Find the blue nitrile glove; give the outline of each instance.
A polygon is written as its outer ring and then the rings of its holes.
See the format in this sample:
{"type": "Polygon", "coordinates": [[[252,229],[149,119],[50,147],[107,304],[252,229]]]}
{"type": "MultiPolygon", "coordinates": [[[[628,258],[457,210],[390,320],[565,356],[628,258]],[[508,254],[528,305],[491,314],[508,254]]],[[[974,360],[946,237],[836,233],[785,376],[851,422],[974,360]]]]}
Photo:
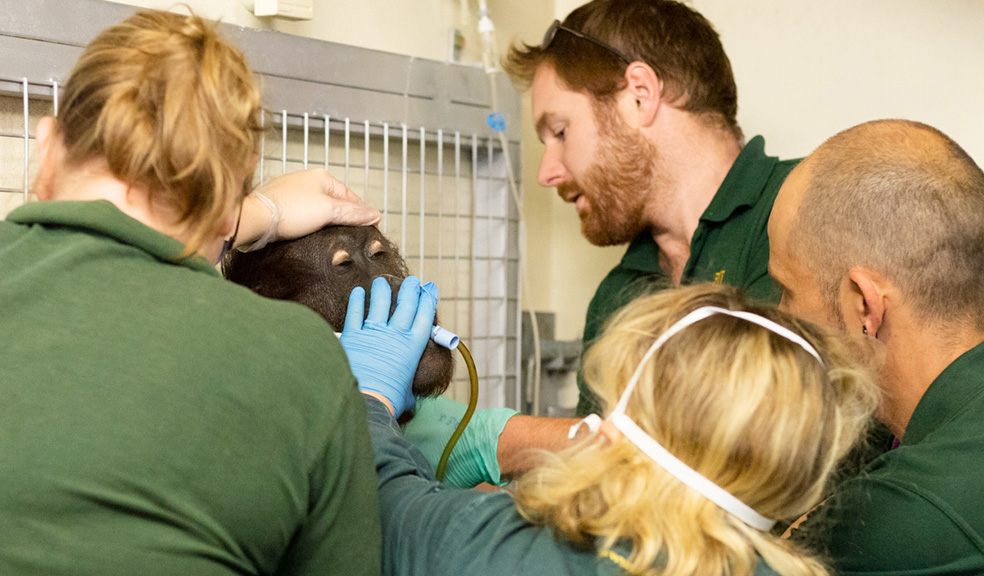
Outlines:
{"type": "Polygon", "coordinates": [[[397,418],[414,404],[412,383],[418,364],[430,336],[437,305],[437,288],[431,282],[421,288],[419,279],[411,275],[402,281],[393,315],[389,317],[392,296],[390,286],[386,279],[378,276],[371,285],[368,316],[364,314],[365,296],[363,287],[356,287],[350,294],[345,322],[340,341],[361,391],[370,391],[385,397],[391,405],[397,418]]]}
{"type": "MultiPolygon", "coordinates": [[[[497,457],[498,439],[508,419],[519,412],[508,408],[477,409],[451,453],[443,482],[454,487],[470,488],[482,483],[501,485],[507,483],[502,480],[497,457]]],[[[419,449],[435,469],[446,444],[466,410],[466,405],[444,397],[419,398],[414,416],[404,428],[405,437],[419,449]]]]}

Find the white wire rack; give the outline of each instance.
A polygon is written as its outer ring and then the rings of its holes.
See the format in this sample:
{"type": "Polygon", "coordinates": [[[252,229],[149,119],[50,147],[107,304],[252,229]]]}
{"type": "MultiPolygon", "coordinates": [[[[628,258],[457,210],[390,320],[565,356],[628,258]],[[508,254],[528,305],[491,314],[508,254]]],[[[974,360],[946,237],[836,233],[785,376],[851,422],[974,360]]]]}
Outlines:
{"type": "MultiPolygon", "coordinates": [[[[258,183],[285,173],[313,167],[326,167],[384,213],[380,228],[398,245],[412,272],[440,285],[442,324],[461,335],[475,357],[482,387],[480,406],[518,405],[519,297],[518,213],[509,193],[504,154],[509,153],[518,167],[518,133],[509,134],[510,150],[504,151],[484,122],[488,83],[480,70],[266,32],[225,27],[223,31],[238,43],[263,78],[266,130],[256,177],[258,183]],[[382,80],[365,70],[394,70],[396,79],[382,80]]],[[[28,7],[11,0],[0,0],[7,19],[0,26],[0,135],[0,217],[29,199],[30,182],[35,170],[34,130],[40,117],[57,113],[59,82],[63,81],[86,41],[100,29],[127,16],[133,8],[91,0],[37,0],[28,7]],[[69,19],[69,14],[85,14],[84,22],[69,19]]],[[[467,395],[466,371],[460,361],[450,395],[463,400],[467,395]]],[[[518,120],[518,96],[506,85],[497,97],[518,120]]]]}

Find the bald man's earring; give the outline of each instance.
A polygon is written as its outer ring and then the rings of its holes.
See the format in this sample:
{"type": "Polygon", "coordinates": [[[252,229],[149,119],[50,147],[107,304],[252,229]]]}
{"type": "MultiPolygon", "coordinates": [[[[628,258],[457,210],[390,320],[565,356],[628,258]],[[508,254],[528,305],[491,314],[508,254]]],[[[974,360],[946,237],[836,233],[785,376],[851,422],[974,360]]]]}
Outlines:
{"type": "Polygon", "coordinates": [[[866,336],[868,335],[868,330],[865,324],[864,326],[863,324],[862,329],[863,335],[866,336]]]}

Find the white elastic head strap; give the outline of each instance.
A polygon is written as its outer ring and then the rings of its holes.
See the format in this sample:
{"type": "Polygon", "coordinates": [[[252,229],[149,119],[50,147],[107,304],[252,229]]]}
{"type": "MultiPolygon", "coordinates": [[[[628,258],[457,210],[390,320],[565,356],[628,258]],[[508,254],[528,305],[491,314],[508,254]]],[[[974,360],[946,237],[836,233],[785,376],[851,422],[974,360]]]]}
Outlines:
{"type": "Polygon", "coordinates": [[[777,522],[760,514],[752,508],[677,458],[639,427],[633,420],[623,413],[611,415],[609,420],[626,438],[667,472],[721,508],[753,528],[763,531],[769,531],[777,522]]]}
{"type": "Polygon", "coordinates": [[[656,339],[641,359],[628,384],[613,412],[623,412],[646,364],[656,351],[662,347],[670,338],[689,326],[712,316],[719,314],[736,317],[760,326],[798,345],[815,358],[822,366],[823,362],[819,354],[814,347],[798,334],[787,328],[773,321],[753,313],[742,311],[735,311],[713,306],[705,306],[690,312],[672,325],[656,339]]]}
{"type": "MultiPolygon", "coordinates": [[[[820,355],[806,340],[794,332],[768,319],[752,313],[708,306],[697,309],[689,313],[675,323],[655,340],[641,360],[615,408],[608,418],[625,437],[657,464],[679,480],[751,527],[763,531],[769,531],[776,522],[764,516],[677,458],[639,427],[625,412],[628,400],[640,377],[644,366],[656,351],[671,337],[690,325],[717,314],[722,314],[742,319],[763,327],[799,345],[823,365],[820,355]]],[[[602,420],[596,414],[592,414],[571,428],[569,437],[573,438],[582,424],[595,433],[599,428],[602,420]]]]}

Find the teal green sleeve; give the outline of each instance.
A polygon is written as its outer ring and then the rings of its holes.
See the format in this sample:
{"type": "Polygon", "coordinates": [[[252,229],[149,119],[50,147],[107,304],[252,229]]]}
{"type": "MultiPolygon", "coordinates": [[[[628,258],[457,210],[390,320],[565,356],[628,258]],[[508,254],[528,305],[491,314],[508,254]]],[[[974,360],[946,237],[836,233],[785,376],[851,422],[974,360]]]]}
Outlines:
{"type": "MultiPolygon", "coordinates": [[[[623,571],[610,560],[598,556],[596,550],[575,547],[555,537],[552,529],[529,524],[518,512],[512,497],[504,491],[488,492],[450,488],[436,482],[422,454],[402,437],[398,425],[389,412],[378,400],[367,398],[369,425],[375,459],[383,533],[383,575],[388,576],[458,576],[472,574],[487,576],[513,576],[519,574],[535,574],[577,576],[624,575],[623,571]]],[[[754,576],[777,576],[764,562],[759,561],[754,576]]]]}
{"type": "Polygon", "coordinates": [[[554,538],[551,530],[531,525],[520,516],[510,495],[503,491],[483,492],[446,487],[435,481],[429,466],[421,453],[403,438],[396,422],[379,401],[369,398],[367,403],[379,491],[383,533],[383,574],[389,576],[419,575],[424,576],[459,576],[463,574],[481,574],[485,576],[512,576],[516,574],[538,574],[599,575],[619,573],[609,560],[599,559],[593,550],[578,550],[554,538]]]}
{"type": "MultiPolygon", "coordinates": [[[[502,479],[497,457],[499,438],[507,422],[517,411],[507,408],[477,409],[451,453],[443,482],[449,486],[469,488],[485,483],[501,486],[506,483],[502,479]]],[[[467,409],[465,404],[443,397],[418,399],[414,416],[404,428],[405,437],[422,452],[432,467],[436,469],[446,445],[467,409]]]]}

